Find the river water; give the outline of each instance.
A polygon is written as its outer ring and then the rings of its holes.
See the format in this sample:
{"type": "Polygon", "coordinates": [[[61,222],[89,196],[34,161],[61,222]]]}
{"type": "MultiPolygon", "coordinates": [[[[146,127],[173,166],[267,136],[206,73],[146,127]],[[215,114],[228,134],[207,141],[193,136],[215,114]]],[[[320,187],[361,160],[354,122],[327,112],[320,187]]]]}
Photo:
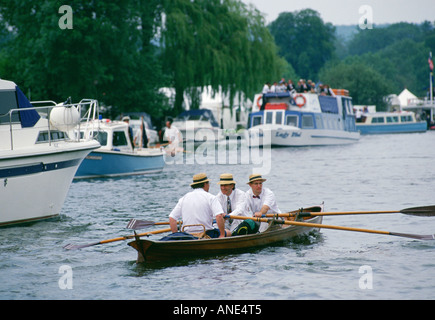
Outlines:
{"type": "MultiPolygon", "coordinates": [[[[274,191],[281,210],[286,211],[323,203],[326,211],[398,210],[410,207],[435,204],[435,131],[419,134],[363,136],[357,144],[344,146],[271,149],[255,154],[258,150],[219,149],[213,157],[205,157],[203,152],[187,152],[181,157],[169,158],[163,173],[125,178],[73,181],[60,218],[24,226],[17,226],[0,229],[0,300],[90,299],[207,300],[349,299],[432,299],[435,288],[435,241],[422,241],[392,236],[323,229],[319,232],[296,241],[251,252],[183,261],[167,265],[151,267],[135,263],[136,251],[127,245],[127,241],[114,242],[73,251],[63,250],[63,246],[69,243],[85,244],[132,234],[124,227],[131,218],[159,221],[164,221],[179,198],[188,191],[193,175],[205,171],[212,180],[210,192],[217,194],[219,174],[227,172],[233,173],[238,187],[246,191],[248,176],[255,171],[262,173],[267,180],[263,185],[274,191]]],[[[324,217],[324,224],[418,234],[435,234],[435,218],[410,216],[401,214],[324,217]]]]}

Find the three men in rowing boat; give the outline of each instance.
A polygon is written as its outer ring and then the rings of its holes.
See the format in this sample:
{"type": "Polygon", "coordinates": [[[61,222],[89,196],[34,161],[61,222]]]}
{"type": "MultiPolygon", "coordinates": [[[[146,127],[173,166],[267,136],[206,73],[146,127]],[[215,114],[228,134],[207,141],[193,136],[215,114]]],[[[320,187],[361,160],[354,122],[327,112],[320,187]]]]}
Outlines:
{"type": "MultiPolygon", "coordinates": [[[[237,219],[227,221],[226,227],[224,217],[227,214],[235,216],[255,216],[260,217],[264,214],[271,212],[277,213],[281,212],[277,206],[274,194],[270,189],[262,187],[262,183],[267,180],[258,174],[250,175],[248,184],[252,187],[246,193],[236,188],[232,174],[221,174],[219,183],[221,191],[215,196],[209,193],[210,181],[205,173],[194,175],[191,186],[194,190],[188,193],[180,199],[175,207],[169,215],[169,219],[172,232],[177,232],[177,220],[182,220],[184,227],[183,231],[196,235],[204,231],[209,237],[213,238],[229,236],[241,226],[242,221],[237,219]],[[213,220],[216,220],[217,230],[213,225],[213,220]]],[[[267,223],[262,223],[260,227],[260,232],[267,228],[267,223]]]]}

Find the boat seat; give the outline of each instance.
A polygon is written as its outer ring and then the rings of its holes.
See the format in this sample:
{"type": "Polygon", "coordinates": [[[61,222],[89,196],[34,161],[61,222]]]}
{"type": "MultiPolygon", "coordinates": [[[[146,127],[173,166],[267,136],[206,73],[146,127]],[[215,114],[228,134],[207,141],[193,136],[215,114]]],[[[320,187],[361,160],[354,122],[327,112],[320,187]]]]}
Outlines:
{"type": "Polygon", "coordinates": [[[210,239],[211,237],[206,234],[206,230],[204,225],[200,224],[195,224],[191,225],[184,225],[182,228],[182,232],[185,232],[184,229],[186,227],[201,226],[203,229],[203,231],[198,233],[190,233],[190,234],[199,239],[210,239]]]}

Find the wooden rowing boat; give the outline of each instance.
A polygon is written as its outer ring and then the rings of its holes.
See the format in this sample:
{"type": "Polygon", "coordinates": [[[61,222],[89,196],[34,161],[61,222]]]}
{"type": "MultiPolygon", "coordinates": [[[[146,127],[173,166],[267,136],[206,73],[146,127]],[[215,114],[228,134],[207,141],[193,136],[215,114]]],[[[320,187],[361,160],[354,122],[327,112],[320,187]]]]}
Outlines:
{"type": "MultiPolygon", "coordinates": [[[[266,246],[282,242],[318,229],[303,226],[279,224],[272,219],[268,227],[264,232],[260,233],[222,238],[190,240],[162,241],[136,238],[136,240],[127,244],[138,251],[137,262],[156,262],[197,257],[211,255],[224,254],[266,246]]],[[[305,222],[309,222],[317,224],[322,224],[322,216],[316,216],[303,218],[305,222]]],[[[322,212],[322,206],[316,206],[303,209],[302,212],[322,212]]]]}

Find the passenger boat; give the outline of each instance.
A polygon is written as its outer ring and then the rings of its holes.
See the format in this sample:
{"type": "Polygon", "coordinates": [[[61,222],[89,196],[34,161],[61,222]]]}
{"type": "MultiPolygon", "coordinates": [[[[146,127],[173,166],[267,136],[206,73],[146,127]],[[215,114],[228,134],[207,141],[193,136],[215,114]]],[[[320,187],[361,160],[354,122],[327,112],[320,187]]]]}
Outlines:
{"type": "Polygon", "coordinates": [[[174,120],[172,124],[174,126],[179,130],[183,137],[183,142],[200,142],[209,141],[207,142],[223,140],[224,138],[223,132],[215,118],[211,110],[207,109],[198,109],[196,110],[188,110],[183,112],[177,116],[174,120]]]}
{"type": "MultiPolygon", "coordinates": [[[[128,244],[138,251],[137,262],[161,262],[171,260],[182,259],[238,252],[242,252],[250,249],[262,247],[287,241],[295,237],[310,233],[317,229],[308,227],[282,224],[276,224],[273,219],[269,224],[269,226],[264,232],[253,234],[210,239],[182,240],[168,241],[141,239],[138,238],[128,244]]],[[[315,216],[311,218],[304,218],[304,222],[314,223],[318,224],[322,223],[322,216],[315,216]]],[[[322,212],[322,206],[316,206],[301,210],[304,212],[322,212]]]]}
{"type": "Polygon", "coordinates": [[[78,167],[87,154],[100,146],[98,142],[90,137],[86,139],[75,137],[71,130],[79,124],[85,130],[93,130],[89,125],[92,115],[88,113],[85,117],[81,118],[86,108],[91,109],[98,103],[94,100],[81,101],[77,104],[64,103],[60,104],[50,101],[30,102],[17,85],[13,81],[0,80],[0,226],[23,223],[55,217],[60,213],[72,181],[78,167]]]}
{"type": "Polygon", "coordinates": [[[427,121],[417,121],[414,112],[406,111],[401,112],[385,112],[367,113],[362,116],[362,122],[357,122],[356,125],[362,135],[375,134],[406,133],[425,132],[427,129],[427,121]]]}
{"type": "Polygon", "coordinates": [[[288,147],[338,145],[354,143],[359,141],[360,135],[356,128],[351,96],[349,98],[347,90],[335,90],[335,96],[326,96],[313,93],[301,93],[287,92],[260,94],[255,97],[252,111],[249,115],[247,137],[248,145],[252,147],[259,146],[288,147]]]}
{"type": "Polygon", "coordinates": [[[100,142],[101,147],[91,152],[83,161],[77,171],[75,179],[85,178],[108,177],[149,174],[161,172],[164,168],[164,152],[159,148],[134,148],[128,132],[128,124],[122,121],[112,121],[108,119],[101,119],[94,123],[97,133],[94,137],[100,142]]]}

